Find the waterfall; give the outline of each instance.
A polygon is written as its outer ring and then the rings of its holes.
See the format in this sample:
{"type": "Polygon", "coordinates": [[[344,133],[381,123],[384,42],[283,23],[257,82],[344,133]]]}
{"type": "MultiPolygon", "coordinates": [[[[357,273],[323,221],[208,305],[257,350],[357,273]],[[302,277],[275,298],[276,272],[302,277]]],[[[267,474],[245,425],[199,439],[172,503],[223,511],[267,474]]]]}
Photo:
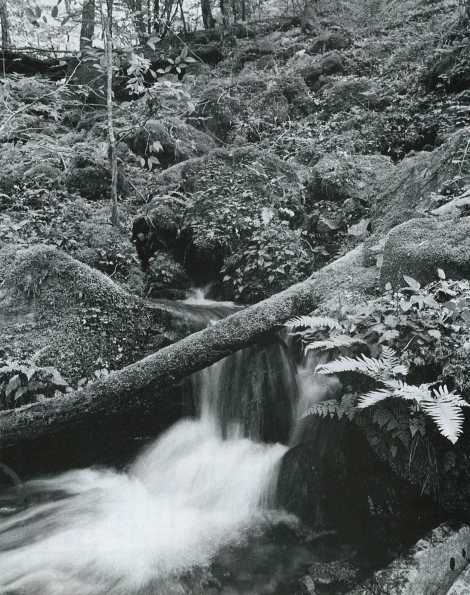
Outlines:
{"type": "MultiPolygon", "coordinates": [[[[242,544],[252,533],[274,524],[283,514],[272,510],[272,491],[280,461],[288,448],[276,441],[288,439],[297,399],[295,371],[282,340],[241,351],[194,375],[190,382],[199,413],[197,418],[181,420],[163,434],[139,456],[126,472],[94,468],[70,471],[57,476],[30,481],[23,487],[30,503],[26,508],[0,520],[0,593],[31,595],[140,595],[149,594],[168,595],[196,592],[182,587],[182,577],[198,568],[208,567],[223,548],[242,544]]],[[[230,312],[234,305],[210,302],[199,295],[180,307],[198,311],[207,325],[230,312]]]]}

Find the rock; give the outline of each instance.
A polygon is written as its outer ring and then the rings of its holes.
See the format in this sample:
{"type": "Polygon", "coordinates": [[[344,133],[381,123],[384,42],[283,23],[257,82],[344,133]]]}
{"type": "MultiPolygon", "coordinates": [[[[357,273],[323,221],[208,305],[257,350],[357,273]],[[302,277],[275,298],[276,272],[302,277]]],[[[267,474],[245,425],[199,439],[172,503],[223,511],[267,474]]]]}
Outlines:
{"type": "Polygon", "coordinates": [[[428,93],[437,89],[444,89],[448,92],[459,92],[470,88],[470,50],[467,37],[468,33],[463,31],[464,40],[454,46],[446,46],[445,51],[439,50],[427,65],[422,78],[428,93]]]}
{"type": "Polygon", "coordinates": [[[340,111],[348,111],[357,106],[362,108],[376,110],[381,110],[389,104],[389,99],[385,94],[379,82],[365,78],[345,78],[332,82],[322,88],[322,94],[324,99],[327,104],[325,110],[329,115],[340,111]]]}
{"type": "Polygon", "coordinates": [[[36,364],[56,367],[68,382],[75,383],[84,376],[91,377],[98,368],[116,369],[142,358],[147,354],[155,351],[170,341],[171,332],[165,331],[173,317],[160,309],[148,307],[136,297],[129,294],[107,276],[49,246],[36,245],[26,249],[16,249],[12,247],[0,250],[0,279],[3,283],[3,291],[0,297],[0,307],[3,314],[0,350],[14,358],[28,358],[34,355],[36,364]],[[21,316],[29,322],[16,323],[21,316]]]}
{"type": "Polygon", "coordinates": [[[195,122],[202,128],[219,139],[227,141],[237,136],[240,130],[245,132],[248,141],[259,141],[258,131],[265,129],[296,115],[308,113],[311,102],[308,96],[308,89],[301,78],[288,72],[284,76],[274,77],[271,73],[262,75],[258,72],[248,72],[241,75],[236,84],[230,79],[221,79],[208,86],[196,108],[193,117],[195,122]],[[267,112],[263,112],[264,106],[268,107],[267,112]]]}
{"type": "Polygon", "coordinates": [[[437,219],[414,219],[398,226],[391,230],[387,237],[384,249],[381,273],[381,283],[384,285],[389,282],[395,287],[404,285],[403,274],[407,275],[424,284],[437,279],[437,269],[441,268],[449,279],[470,278],[470,216],[456,220],[452,219],[443,220],[437,219]]]}
{"type": "Polygon", "coordinates": [[[321,214],[317,223],[316,228],[317,232],[321,234],[328,234],[338,230],[341,225],[341,220],[332,219],[328,218],[321,214]]]}
{"type": "MultiPolygon", "coordinates": [[[[111,176],[109,164],[99,161],[94,161],[91,159],[78,156],[72,160],[71,164],[64,174],[65,185],[70,192],[77,192],[84,198],[91,201],[95,201],[103,199],[109,199],[111,191],[111,176]]],[[[124,195],[127,191],[128,187],[124,177],[118,173],[118,192],[124,195]]]]}
{"type": "Polygon", "coordinates": [[[321,200],[326,200],[341,203],[349,199],[356,201],[363,205],[370,205],[374,197],[382,191],[393,170],[393,165],[390,159],[384,156],[376,155],[352,155],[341,153],[325,155],[312,169],[310,175],[306,181],[306,185],[309,202],[313,204],[321,200]]]}
{"type": "Polygon", "coordinates": [[[371,254],[370,247],[378,244],[393,227],[414,218],[419,217],[428,209],[434,208],[433,195],[438,192],[444,184],[448,184],[449,180],[453,180],[456,185],[456,192],[470,182],[470,167],[466,160],[462,161],[455,156],[464,154],[470,132],[470,128],[466,127],[451,135],[443,145],[431,152],[424,151],[408,156],[391,170],[391,174],[386,182],[384,191],[377,195],[377,199],[373,202],[371,210],[371,225],[372,235],[365,245],[364,256],[365,263],[375,264],[375,257],[371,254]]]}
{"type": "Polygon", "coordinates": [[[145,126],[135,129],[126,138],[127,143],[134,153],[146,159],[152,157],[157,158],[164,168],[176,163],[205,154],[217,146],[212,137],[178,118],[174,117],[169,117],[158,120],[150,120],[146,122],[145,126]]]}
{"type": "Polygon", "coordinates": [[[302,51],[297,53],[290,59],[286,65],[286,70],[292,74],[299,75],[303,78],[309,88],[313,90],[318,90],[322,85],[326,83],[325,76],[343,72],[344,68],[344,63],[341,55],[337,52],[333,51],[316,58],[309,55],[302,51]]]}
{"type": "Polygon", "coordinates": [[[146,272],[145,289],[145,294],[150,297],[155,298],[176,298],[177,296],[184,299],[191,286],[190,280],[183,266],[179,263],[169,254],[158,250],[151,258],[146,272]]]}
{"type": "Polygon", "coordinates": [[[324,52],[328,50],[343,50],[349,48],[351,45],[351,39],[349,35],[345,33],[334,31],[329,31],[321,34],[314,38],[306,51],[310,54],[314,54],[320,52],[324,52]]]}
{"type": "Polygon", "coordinates": [[[345,418],[311,416],[306,419],[297,445],[290,449],[282,459],[277,488],[277,498],[280,505],[316,530],[336,530],[342,536],[363,544],[372,543],[377,550],[386,549],[393,544],[393,540],[411,543],[422,530],[429,530],[441,516],[439,510],[428,498],[420,496],[418,488],[414,488],[390,471],[389,467],[381,462],[373,452],[361,430],[345,418]]]}
{"type": "Polygon", "coordinates": [[[254,102],[255,111],[260,114],[260,120],[267,120],[274,123],[282,123],[288,120],[289,116],[289,103],[287,99],[279,89],[270,89],[265,92],[255,97],[254,102]]]}
{"type": "MultiPolygon", "coordinates": [[[[467,555],[470,545],[470,529],[466,524],[457,529],[445,524],[436,528],[424,538],[419,540],[406,556],[401,557],[392,562],[388,567],[375,573],[371,580],[351,591],[349,595],[372,595],[380,592],[381,595],[412,595],[445,593],[455,595],[460,595],[459,591],[447,590],[458,577],[463,568],[468,565],[467,555]]],[[[468,593],[468,589],[462,593],[468,593]]]]}
{"type": "Polygon", "coordinates": [[[302,201],[302,186],[293,167],[267,151],[260,153],[256,148],[244,147],[230,151],[216,150],[201,158],[191,160],[168,169],[158,179],[159,193],[149,206],[149,212],[134,220],[133,239],[144,267],[156,250],[163,250],[169,253],[187,269],[196,285],[227,279],[224,291],[230,292],[225,297],[233,297],[232,283],[243,278],[247,283],[239,282],[245,299],[250,301],[263,285],[266,292],[274,292],[281,286],[310,272],[311,262],[304,249],[299,228],[305,219],[302,201]],[[263,259],[277,263],[265,279],[261,277],[268,268],[263,259]],[[174,195],[185,195],[185,200],[175,199],[174,195]],[[267,252],[277,245],[276,255],[267,252]],[[221,276],[221,270],[225,265],[228,270],[221,276]],[[260,259],[258,251],[266,251],[260,259]],[[240,258],[246,260],[237,264],[240,258]]]}

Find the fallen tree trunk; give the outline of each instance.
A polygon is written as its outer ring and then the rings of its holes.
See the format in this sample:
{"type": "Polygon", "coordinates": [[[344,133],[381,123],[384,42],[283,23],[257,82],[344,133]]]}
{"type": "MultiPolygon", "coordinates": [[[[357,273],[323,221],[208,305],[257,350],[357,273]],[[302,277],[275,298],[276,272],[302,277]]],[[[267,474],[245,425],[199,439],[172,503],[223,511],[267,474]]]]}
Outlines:
{"type": "Polygon", "coordinates": [[[253,343],[265,334],[277,328],[289,318],[313,310],[322,301],[331,296],[365,291],[375,285],[377,272],[373,269],[364,269],[361,264],[363,250],[359,247],[320,271],[307,280],[267,299],[228,317],[205,329],[189,336],[80,390],[63,397],[56,398],[0,413],[0,448],[6,448],[24,441],[36,439],[77,425],[100,415],[105,416],[136,408],[136,393],[144,390],[155,398],[166,389],[189,375],[212,364],[233,352],[253,343]]]}

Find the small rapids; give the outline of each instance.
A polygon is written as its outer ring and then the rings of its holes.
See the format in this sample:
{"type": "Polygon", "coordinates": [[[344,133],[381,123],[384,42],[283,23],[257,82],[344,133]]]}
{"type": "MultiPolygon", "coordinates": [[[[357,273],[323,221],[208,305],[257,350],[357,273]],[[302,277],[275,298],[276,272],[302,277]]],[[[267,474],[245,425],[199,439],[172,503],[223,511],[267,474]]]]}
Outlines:
{"type": "MultiPolygon", "coordinates": [[[[228,365],[229,358],[195,375],[192,382],[199,404],[199,419],[182,419],[163,434],[137,458],[125,472],[95,468],[71,471],[54,477],[29,481],[24,487],[29,506],[0,520],[0,593],[11,595],[167,595],[193,593],[182,586],[181,577],[209,566],[226,547],[242,547],[254,533],[272,529],[288,515],[273,509],[273,494],[280,461],[287,447],[278,443],[265,444],[251,435],[231,410],[228,421],[222,419],[224,407],[220,405],[223,391],[235,400],[234,382],[242,386],[244,364],[240,354],[235,354],[234,365],[228,365]],[[236,374],[238,378],[226,378],[227,374],[236,374]]],[[[192,308],[199,308],[210,324],[213,310],[221,307],[198,296],[187,305],[192,308]]],[[[282,373],[287,379],[281,390],[289,390],[289,383],[294,383],[286,363],[282,373]]],[[[262,382],[258,377],[255,386],[264,391],[262,382]]],[[[229,590],[222,593],[238,593],[243,591],[229,590]]],[[[224,309],[230,309],[230,304],[223,304],[224,309]]],[[[253,353],[246,356],[253,361],[253,353]]]]}
{"type": "Polygon", "coordinates": [[[35,493],[48,499],[2,522],[0,529],[0,592],[42,595],[75,595],[168,593],[178,575],[199,566],[207,565],[220,548],[243,539],[249,531],[268,522],[267,506],[272,475],[286,448],[280,445],[267,446],[244,439],[223,440],[213,424],[201,419],[196,421],[185,420],[176,424],[139,457],[127,473],[93,469],[69,472],[54,478],[29,482],[26,487],[33,498],[35,493]]]}

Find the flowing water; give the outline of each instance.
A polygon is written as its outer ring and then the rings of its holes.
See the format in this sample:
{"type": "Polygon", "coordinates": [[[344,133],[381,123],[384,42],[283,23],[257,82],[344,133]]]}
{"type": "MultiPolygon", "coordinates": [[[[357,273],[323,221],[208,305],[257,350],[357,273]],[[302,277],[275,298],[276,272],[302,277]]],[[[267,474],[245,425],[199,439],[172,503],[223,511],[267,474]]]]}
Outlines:
{"type": "MultiPolygon", "coordinates": [[[[248,571],[253,564],[253,542],[265,555],[264,565],[274,573],[273,538],[265,537],[278,526],[294,521],[273,507],[273,492],[280,461],[288,447],[279,443],[264,443],[259,438],[287,439],[297,400],[295,371],[287,356],[285,345],[280,341],[240,352],[194,375],[192,382],[194,396],[198,403],[199,415],[196,419],[183,419],[168,430],[143,452],[125,472],[94,468],[70,471],[54,477],[30,481],[23,487],[29,504],[21,510],[4,516],[0,523],[0,593],[30,595],[134,595],[153,594],[157,595],[225,593],[229,595],[275,593],[258,567],[248,571]],[[218,567],[220,578],[235,574],[234,565],[244,564],[225,588],[221,580],[208,584],[203,569],[218,567]]],[[[210,302],[196,295],[183,307],[199,313],[206,324],[231,312],[233,305],[210,302]]],[[[300,547],[292,546],[296,561],[310,559],[300,547]]],[[[279,557],[285,565],[286,551],[284,547],[279,557]]]]}

